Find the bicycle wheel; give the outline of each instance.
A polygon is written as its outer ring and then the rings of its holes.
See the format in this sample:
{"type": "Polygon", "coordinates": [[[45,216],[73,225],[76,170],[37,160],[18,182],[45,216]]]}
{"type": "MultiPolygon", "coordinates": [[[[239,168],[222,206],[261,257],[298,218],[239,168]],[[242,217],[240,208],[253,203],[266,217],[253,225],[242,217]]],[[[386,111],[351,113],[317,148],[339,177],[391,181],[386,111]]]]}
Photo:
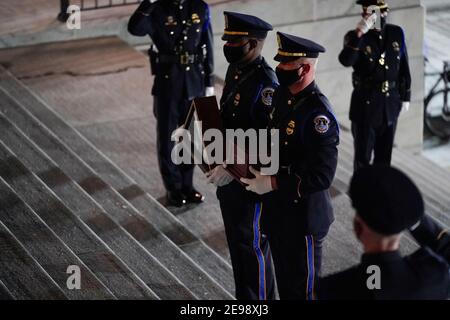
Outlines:
{"type": "Polygon", "coordinates": [[[426,129],[432,134],[442,139],[446,139],[450,138],[450,117],[443,112],[444,100],[446,94],[449,99],[450,97],[450,90],[443,89],[439,91],[428,99],[426,103],[425,108],[424,120],[426,129]]]}

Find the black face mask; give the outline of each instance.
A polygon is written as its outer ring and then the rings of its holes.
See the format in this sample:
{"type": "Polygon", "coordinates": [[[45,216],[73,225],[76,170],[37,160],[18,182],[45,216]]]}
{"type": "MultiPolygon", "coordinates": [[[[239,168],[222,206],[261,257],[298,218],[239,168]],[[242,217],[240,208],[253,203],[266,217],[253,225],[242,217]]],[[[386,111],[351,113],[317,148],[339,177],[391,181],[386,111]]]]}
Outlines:
{"type": "Polygon", "coordinates": [[[224,45],[223,49],[226,60],[231,64],[239,62],[249,52],[245,49],[250,42],[248,42],[242,46],[236,47],[224,45]]]}
{"type": "Polygon", "coordinates": [[[284,70],[277,67],[276,70],[276,74],[278,78],[280,85],[284,87],[288,87],[299,81],[301,77],[298,75],[298,71],[303,67],[303,65],[299,67],[299,68],[291,70],[284,70]]]}

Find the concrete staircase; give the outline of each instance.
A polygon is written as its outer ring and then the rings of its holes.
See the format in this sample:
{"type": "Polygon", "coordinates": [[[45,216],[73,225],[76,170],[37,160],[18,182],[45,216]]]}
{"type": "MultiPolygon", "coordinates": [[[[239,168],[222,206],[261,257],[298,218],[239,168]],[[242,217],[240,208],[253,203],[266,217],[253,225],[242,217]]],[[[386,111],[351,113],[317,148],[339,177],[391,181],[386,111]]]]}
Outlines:
{"type": "Polygon", "coordinates": [[[3,251],[11,254],[1,254],[0,280],[5,288],[5,295],[9,292],[15,298],[28,298],[53,297],[75,299],[141,298],[146,299],[230,299],[233,285],[230,265],[194,235],[152,197],[145,192],[71,127],[55,114],[40,100],[3,68],[0,72],[0,172],[1,204],[0,227],[3,251]],[[66,270],[69,265],[77,265],[81,268],[82,290],[68,290],[66,284],[67,277],[66,270]],[[11,278],[14,273],[18,279],[11,278]]]}

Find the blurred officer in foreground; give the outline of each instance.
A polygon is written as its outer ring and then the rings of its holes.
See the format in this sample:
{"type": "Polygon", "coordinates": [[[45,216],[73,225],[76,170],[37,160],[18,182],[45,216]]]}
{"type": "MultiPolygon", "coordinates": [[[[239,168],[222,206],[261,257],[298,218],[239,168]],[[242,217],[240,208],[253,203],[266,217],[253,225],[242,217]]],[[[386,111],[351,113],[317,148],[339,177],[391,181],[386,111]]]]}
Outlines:
{"type": "Polygon", "coordinates": [[[160,0],[152,3],[148,0],[144,0],[129,20],[128,29],[131,34],[138,36],[150,36],[153,43],[149,53],[152,72],[155,77],[152,92],[154,96],[154,113],[157,120],[157,147],[159,164],[169,204],[179,207],[188,202],[197,203],[202,202],[204,197],[193,188],[193,165],[175,165],[171,159],[171,153],[173,146],[171,139],[172,132],[184,122],[192,100],[199,96],[209,96],[214,95],[213,70],[213,37],[208,4],[201,0],[160,0]]]}
{"type": "Polygon", "coordinates": [[[356,30],[349,31],[345,36],[343,49],[339,56],[339,61],[346,67],[353,66],[353,83],[354,89],[351,100],[350,113],[355,152],[354,169],[369,165],[374,151],[374,163],[390,165],[392,152],[398,117],[402,107],[405,111],[409,110],[411,94],[411,80],[405,36],[401,27],[385,23],[388,7],[383,0],[358,0],[357,4],[363,5],[363,18],[358,24],[356,30]],[[370,6],[377,6],[381,12],[381,29],[374,28],[377,18],[370,6]]]}
{"type": "Polygon", "coordinates": [[[309,40],[278,32],[279,51],[274,60],[280,62],[276,70],[280,86],[275,93],[273,102],[274,108],[273,118],[269,128],[279,129],[280,139],[280,170],[276,176],[266,176],[253,169],[256,179],[241,179],[248,185],[247,189],[258,194],[264,194],[263,201],[259,208],[264,233],[267,233],[276,273],[277,285],[281,299],[315,299],[315,284],[320,271],[321,263],[322,243],[334,219],[329,189],[334,178],[338,159],[339,128],[330,103],[320,91],[315,82],[315,75],[319,53],[326,51],[323,47],[309,40]]]}
{"type": "Polygon", "coordinates": [[[448,265],[446,261],[425,247],[406,257],[402,257],[399,252],[399,245],[403,232],[415,225],[423,218],[424,204],[420,192],[411,180],[399,170],[386,166],[369,166],[356,171],[351,183],[349,192],[353,206],[356,210],[354,221],[354,230],[358,240],[362,243],[364,252],[359,265],[319,280],[319,299],[352,299],[377,300],[406,299],[447,299],[449,284],[448,265]]]}
{"type": "Polygon", "coordinates": [[[431,217],[425,215],[419,223],[412,227],[410,231],[412,235],[420,245],[429,247],[434,252],[442,257],[450,264],[450,235],[448,231],[444,229],[434,221],[431,217]]]}
{"type": "MultiPolygon", "coordinates": [[[[226,76],[225,85],[220,103],[224,129],[266,129],[272,109],[272,96],[278,84],[275,73],[261,55],[263,47],[268,31],[273,29],[271,25],[256,17],[232,12],[225,12],[226,27],[222,39],[226,41],[224,48],[225,57],[230,64],[226,76]]],[[[218,166],[208,174],[210,182],[218,186],[217,195],[219,200],[225,227],[234,274],[237,299],[248,300],[257,300],[274,299],[274,286],[273,273],[271,269],[269,247],[265,236],[260,233],[259,219],[260,215],[259,207],[260,199],[256,194],[246,191],[244,186],[232,178],[222,166],[218,166]]]]}

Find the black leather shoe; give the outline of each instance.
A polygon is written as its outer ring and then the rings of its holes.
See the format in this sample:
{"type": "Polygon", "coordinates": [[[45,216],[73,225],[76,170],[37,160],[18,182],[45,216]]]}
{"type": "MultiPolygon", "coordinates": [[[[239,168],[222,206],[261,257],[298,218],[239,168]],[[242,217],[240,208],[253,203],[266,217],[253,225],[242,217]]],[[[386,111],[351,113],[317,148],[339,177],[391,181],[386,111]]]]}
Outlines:
{"type": "Polygon", "coordinates": [[[191,190],[184,193],[185,198],[188,203],[201,203],[203,202],[205,198],[201,193],[194,189],[191,190]]]}
{"type": "Polygon", "coordinates": [[[187,203],[186,199],[182,192],[180,191],[168,191],[167,193],[167,197],[168,205],[177,207],[181,207],[187,203]]]}

